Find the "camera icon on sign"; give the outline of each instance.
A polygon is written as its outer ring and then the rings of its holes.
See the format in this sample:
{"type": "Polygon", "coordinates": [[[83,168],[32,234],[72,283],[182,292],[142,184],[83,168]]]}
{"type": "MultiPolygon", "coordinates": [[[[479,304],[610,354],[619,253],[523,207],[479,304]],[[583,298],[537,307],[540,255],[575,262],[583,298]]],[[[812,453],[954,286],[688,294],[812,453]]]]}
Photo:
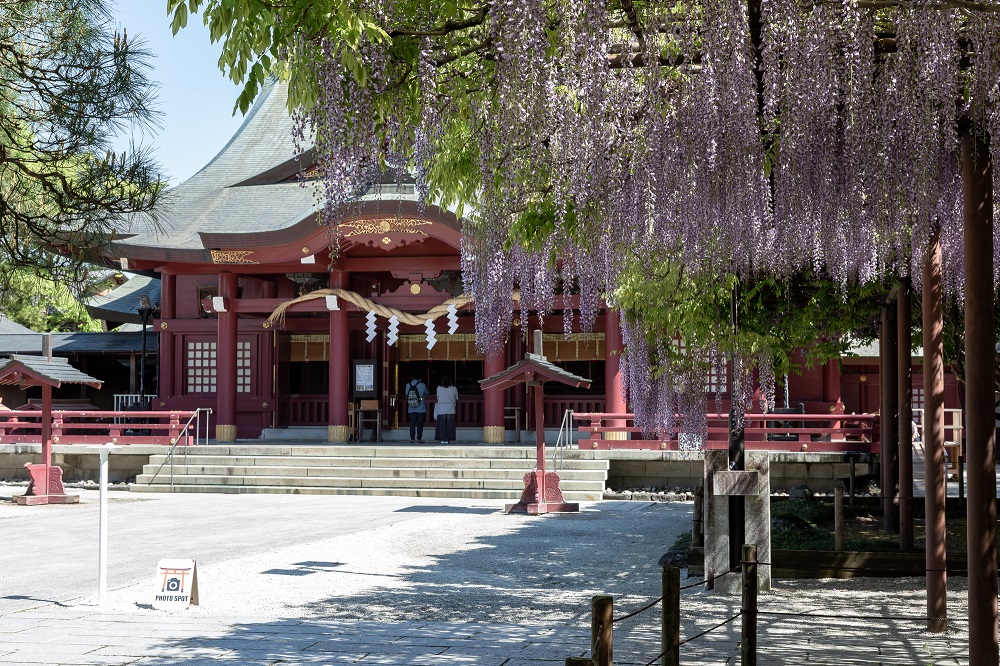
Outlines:
{"type": "Polygon", "coordinates": [[[166,582],[166,591],[176,592],[180,590],[181,584],[180,579],[176,578],[169,578],[166,582]]]}

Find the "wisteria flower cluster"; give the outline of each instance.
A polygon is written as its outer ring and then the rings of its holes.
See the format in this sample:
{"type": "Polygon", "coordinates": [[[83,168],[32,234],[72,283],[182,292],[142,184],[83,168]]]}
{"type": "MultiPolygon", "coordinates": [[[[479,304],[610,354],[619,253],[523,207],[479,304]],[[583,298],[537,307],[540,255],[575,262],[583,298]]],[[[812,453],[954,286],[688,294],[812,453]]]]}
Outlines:
{"type": "MultiPolygon", "coordinates": [[[[375,25],[353,43],[305,36],[294,50],[315,80],[316,100],[299,108],[299,137],[314,136],[325,218],[332,228],[386,164],[414,171],[422,203],[467,207],[462,264],[466,290],[475,299],[477,342],[487,354],[497,353],[510,333],[515,306],[542,317],[562,309],[565,331],[592,326],[604,298],[612,308],[625,259],[668,253],[696,275],[787,276],[808,267],[844,284],[898,274],[911,276],[919,289],[922,263],[932,238],[942,241],[948,293],[962,294],[962,209],[960,139],[963,123],[1000,138],[1000,3],[951,5],[947,0],[872,3],[853,0],[704,0],[696,4],[624,0],[496,0],[459,6],[452,3],[362,0],[354,9],[375,25]]],[[[647,330],[642,321],[627,316],[628,395],[638,423],[652,432],[672,429],[680,412],[687,432],[702,432],[706,378],[723,356],[714,345],[687,348],[700,361],[677,373],[657,366],[658,349],[674,332],[647,330]]],[[[757,366],[765,406],[773,406],[774,369],[765,351],[734,358],[734,402],[749,407],[751,367],[757,366]]],[[[992,141],[994,159],[1000,158],[1000,140],[992,141]]]]}

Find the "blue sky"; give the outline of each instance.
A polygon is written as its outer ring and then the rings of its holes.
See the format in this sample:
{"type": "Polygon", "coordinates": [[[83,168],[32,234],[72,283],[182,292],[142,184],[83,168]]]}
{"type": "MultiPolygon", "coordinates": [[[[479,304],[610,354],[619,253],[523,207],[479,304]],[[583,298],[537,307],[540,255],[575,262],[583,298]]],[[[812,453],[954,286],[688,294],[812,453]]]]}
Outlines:
{"type": "Polygon", "coordinates": [[[156,160],[163,166],[172,187],[189,178],[215,156],[237,130],[242,121],[242,114],[233,115],[232,110],[240,88],[228,80],[217,67],[220,46],[210,43],[209,34],[199,15],[191,17],[187,26],[174,37],[170,30],[170,21],[166,13],[166,0],[117,0],[111,7],[117,26],[126,30],[130,40],[139,36],[152,54],[150,78],[159,84],[157,106],[161,114],[155,134],[134,134],[135,142],[154,147],[156,160]]]}

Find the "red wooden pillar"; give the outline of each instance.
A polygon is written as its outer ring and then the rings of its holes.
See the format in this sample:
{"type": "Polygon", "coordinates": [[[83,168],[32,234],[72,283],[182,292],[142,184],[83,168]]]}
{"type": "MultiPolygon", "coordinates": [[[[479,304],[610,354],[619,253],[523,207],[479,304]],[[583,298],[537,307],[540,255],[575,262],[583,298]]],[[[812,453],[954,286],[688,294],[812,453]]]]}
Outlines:
{"type": "Polygon", "coordinates": [[[52,438],[52,386],[48,384],[42,384],[42,391],[41,448],[41,464],[45,466],[43,483],[36,489],[34,494],[46,496],[50,495],[50,469],[53,463],[52,450],[53,445],[52,438]]]}
{"type": "Polygon", "coordinates": [[[998,663],[998,626],[996,522],[996,473],[994,393],[995,363],[993,266],[993,183],[990,150],[983,136],[970,129],[963,135],[963,158],[966,376],[966,447],[968,478],[967,521],[968,562],[969,666],[998,663]]]}
{"type": "Polygon", "coordinates": [[[880,408],[880,430],[881,460],[883,485],[882,490],[884,529],[885,533],[895,533],[899,530],[898,507],[898,478],[899,462],[897,373],[897,340],[896,309],[894,304],[882,306],[882,327],[880,339],[880,354],[882,361],[883,375],[880,380],[882,398],[880,408]]]}
{"type": "MultiPolygon", "coordinates": [[[[620,311],[616,308],[607,307],[606,311],[605,338],[605,413],[625,413],[627,409],[622,389],[623,381],[621,369],[621,357],[624,347],[622,336],[620,317],[620,311]]],[[[628,439],[628,432],[606,432],[603,439],[628,439]]],[[[624,427],[627,423],[621,419],[607,421],[607,426],[624,427]]]]}
{"type": "Polygon", "coordinates": [[[840,381],[839,360],[832,359],[823,366],[823,401],[841,405],[841,390],[840,381]]]}
{"type": "Polygon", "coordinates": [[[900,549],[904,552],[911,551],[914,545],[913,536],[913,461],[912,412],[912,361],[911,357],[912,339],[911,287],[909,278],[901,278],[897,292],[897,366],[898,414],[899,508],[899,517],[900,549]]]}
{"type": "MultiPolygon", "coordinates": [[[[484,389],[484,443],[501,443],[505,442],[504,399],[503,390],[495,388],[484,389]]],[[[485,364],[484,374],[486,378],[492,377],[505,370],[505,361],[503,353],[499,353],[485,358],[485,364]]]]}
{"type": "Polygon", "coordinates": [[[160,399],[178,395],[175,385],[176,370],[175,365],[174,335],[170,328],[170,322],[176,315],[176,275],[164,272],[161,276],[161,317],[166,323],[167,328],[160,327],[158,344],[159,378],[157,386],[160,399]]]}
{"type": "MultiPolygon", "coordinates": [[[[331,310],[329,320],[329,405],[328,442],[346,442],[350,436],[348,414],[350,370],[351,361],[349,347],[349,315],[346,302],[338,298],[338,310],[331,310]]],[[[347,288],[347,273],[342,270],[332,270],[330,276],[330,288],[347,288]]]]}
{"type": "Polygon", "coordinates": [[[934,234],[923,267],[923,347],[924,351],[923,374],[925,395],[924,410],[926,562],[927,614],[929,631],[938,632],[947,630],[945,516],[946,483],[945,479],[943,328],[942,256],[939,235],[934,234]]]}
{"type": "Polygon", "coordinates": [[[225,272],[219,274],[219,292],[225,311],[218,312],[218,341],[216,353],[217,384],[216,442],[235,442],[237,433],[236,422],[238,317],[235,311],[235,303],[238,292],[238,277],[235,273],[225,272]]]}
{"type": "MultiPolygon", "coordinates": [[[[515,387],[511,388],[509,396],[512,406],[521,408],[519,414],[520,423],[516,425],[522,430],[528,430],[528,417],[533,408],[529,406],[530,398],[526,384],[518,383],[515,387]]],[[[510,343],[507,347],[510,355],[508,361],[516,362],[524,358],[526,347],[522,331],[515,327],[511,332],[510,343]]]]}

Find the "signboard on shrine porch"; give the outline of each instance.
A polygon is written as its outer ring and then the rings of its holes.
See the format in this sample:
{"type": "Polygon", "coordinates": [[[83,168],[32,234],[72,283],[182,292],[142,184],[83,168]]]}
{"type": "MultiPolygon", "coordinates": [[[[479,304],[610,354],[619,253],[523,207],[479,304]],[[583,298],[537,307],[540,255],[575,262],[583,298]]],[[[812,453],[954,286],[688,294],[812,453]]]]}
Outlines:
{"type": "Polygon", "coordinates": [[[378,398],[377,385],[376,363],[374,360],[360,359],[355,359],[353,362],[353,377],[352,394],[355,399],[366,398],[378,398]]]}
{"type": "Polygon", "coordinates": [[[196,561],[188,559],[165,559],[159,561],[154,586],[153,607],[160,610],[184,610],[190,605],[199,605],[198,593],[196,561]]]}

